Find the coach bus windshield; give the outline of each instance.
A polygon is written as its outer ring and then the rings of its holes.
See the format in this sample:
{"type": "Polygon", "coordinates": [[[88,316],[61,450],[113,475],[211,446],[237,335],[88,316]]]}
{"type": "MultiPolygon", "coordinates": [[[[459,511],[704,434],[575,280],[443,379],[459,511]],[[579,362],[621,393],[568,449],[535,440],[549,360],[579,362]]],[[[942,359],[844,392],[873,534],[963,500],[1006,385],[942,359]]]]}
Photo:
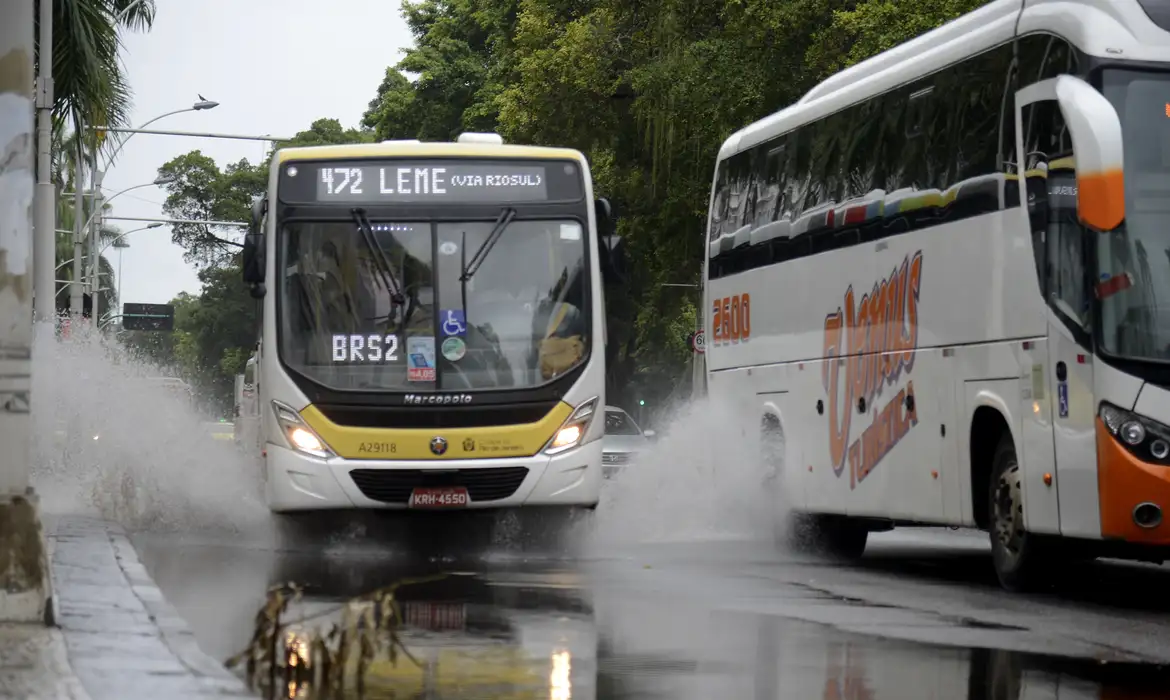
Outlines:
{"type": "Polygon", "coordinates": [[[1103,75],[1103,91],[1121,118],[1124,142],[1125,222],[1116,230],[1099,237],[1097,247],[1097,297],[1101,299],[1100,340],[1104,352],[1126,358],[1170,361],[1170,230],[1167,226],[1170,221],[1170,74],[1131,70],[1106,70],[1103,75]]]}
{"type": "Polygon", "coordinates": [[[538,386],[566,373],[587,359],[591,332],[586,247],[588,238],[582,222],[575,219],[442,222],[369,220],[370,240],[357,221],[290,221],[283,226],[277,269],[281,271],[279,290],[280,349],[283,361],[291,368],[324,385],[341,390],[459,391],[538,386]],[[503,222],[494,245],[483,247],[494,227],[503,222]],[[480,265],[469,264],[483,248],[480,265]]]}

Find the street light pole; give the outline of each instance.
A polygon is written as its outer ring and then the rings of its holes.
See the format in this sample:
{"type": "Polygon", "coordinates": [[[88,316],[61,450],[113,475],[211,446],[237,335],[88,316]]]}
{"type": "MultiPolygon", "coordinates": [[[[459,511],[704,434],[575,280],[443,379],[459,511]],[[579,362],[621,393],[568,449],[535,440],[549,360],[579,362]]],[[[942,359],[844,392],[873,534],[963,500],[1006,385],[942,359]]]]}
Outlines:
{"type": "MultiPolygon", "coordinates": [[[[74,185],[74,223],[73,238],[74,258],[73,279],[80,283],[83,275],[82,258],[83,254],[82,223],[84,216],[83,202],[84,178],[84,153],[82,140],[79,136],[76,143],[76,155],[74,185]]],[[[76,284],[71,288],[70,303],[70,312],[72,317],[79,318],[82,312],[83,300],[83,289],[80,284],[76,284]]]]}
{"type": "MultiPolygon", "coordinates": [[[[100,263],[97,253],[97,241],[98,237],[97,228],[100,224],[102,211],[106,203],[127,192],[144,187],[168,184],[174,180],[174,176],[160,176],[150,183],[146,183],[130,187],[120,191],[111,196],[107,201],[99,190],[94,193],[94,210],[82,226],[83,229],[88,228],[90,233],[89,246],[88,266],[90,271],[87,277],[87,283],[91,288],[91,318],[97,318],[100,307],[99,296],[97,292],[100,263]]],[[[77,270],[80,264],[80,252],[75,246],[75,262],[74,269],[77,270]]],[[[74,294],[79,293],[75,290],[81,285],[76,285],[74,294]]]]}
{"type": "Polygon", "coordinates": [[[183,136],[201,138],[213,138],[243,140],[268,141],[272,142],[291,141],[293,137],[278,137],[270,135],[246,135],[205,132],[198,132],[155,130],[120,128],[101,126],[90,127],[96,131],[101,131],[115,133],[127,133],[134,134],[138,133],[160,135],[183,136]]]}
{"type": "MultiPolygon", "coordinates": [[[[106,160],[104,167],[99,167],[96,132],[93,146],[92,187],[94,192],[93,205],[96,218],[91,216],[88,234],[88,245],[91,253],[95,251],[100,234],[101,214],[107,201],[103,201],[102,187],[107,170],[130,138],[147,126],[166,117],[187,112],[214,109],[219,103],[201,98],[190,107],[171,111],[152,118],[135,129],[117,130],[131,134],[121,139],[115,149],[106,160]]],[[[137,0],[124,8],[115,19],[115,24],[125,17],[130,11],[145,0],[137,0]]],[[[95,256],[91,256],[89,279],[95,279],[99,264],[95,256]]],[[[92,308],[91,316],[97,319],[98,301],[97,291],[91,291],[92,308]]],[[[82,296],[76,291],[77,305],[74,313],[80,313],[82,296]]],[[[90,127],[89,131],[115,131],[102,127],[90,127]]],[[[75,243],[75,259],[77,259],[76,247],[81,243],[75,243]]]]}
{"type": "Polygon", "coordinates": [[[47,322],[55,318],[54,274],[56,214],[54,186],[51,179],[52,109],[54,100],[52,17],[54,2],[40,2],[39,14],[38,75],[36,80],[37,146],[37,182],[34,197],[33,283],[34,293],[34,318],[39,322],[47,322]]]}
{"type": "Polygon", "coordinates": [[[4,217],[0,234],[0,277],[5,281],[0,287],[0,446],[0,553],[0,622],[36,623],[45,620],[49,593],[49,576],[36,497],[30,487],[29,472],[32,426],[30,420],[33,268],[31,258],[33,244],[32,213],[36,187],[34,173],[34,110],[37,103],[34,90],[34,4],[32,0],[0,0],[0,93],[0,149],[6,154],[0,161],[0,210],[4,217]]]}

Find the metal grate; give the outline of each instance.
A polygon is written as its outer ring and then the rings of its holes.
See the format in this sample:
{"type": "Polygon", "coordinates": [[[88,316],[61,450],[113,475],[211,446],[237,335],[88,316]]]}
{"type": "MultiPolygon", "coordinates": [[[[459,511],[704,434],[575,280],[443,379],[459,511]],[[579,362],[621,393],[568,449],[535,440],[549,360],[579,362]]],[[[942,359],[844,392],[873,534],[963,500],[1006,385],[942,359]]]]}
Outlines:
{"type": "Polygon", "coordinates": [[[501,500],[512,496],[527,476],[529,470],[525,467],[493,467],[445,470],[395,469],[355,469],[350,471],[350,476],[366,498],[386,503],[407,504],[413,489],[431,487],[463,487],[467,489],[470,500],[475,502],[501,500]]]}

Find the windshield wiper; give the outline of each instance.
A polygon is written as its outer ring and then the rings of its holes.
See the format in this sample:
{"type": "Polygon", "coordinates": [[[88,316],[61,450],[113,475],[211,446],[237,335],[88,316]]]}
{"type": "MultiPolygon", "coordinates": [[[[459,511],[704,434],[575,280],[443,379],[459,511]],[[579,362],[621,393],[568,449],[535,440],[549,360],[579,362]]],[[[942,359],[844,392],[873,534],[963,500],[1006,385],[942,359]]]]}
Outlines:
{"type": "Polygon", "coordinates": [[[393,270],[387,254],[375,237],[372,226],[364,209],[354,207],[351,211],[354,220],[367,246],[371,251],[376,268],[390,295],[392,308],[405,305],[405,297],[400,283],[393,270]]]}
{"type": "Polygon", "coordinates": [[[460,282],[467,282],[471,278],[482,264],[506,228],[516,216],[516,211],[511,208],[505,208],[497,219],[493,228],[484,242],[466,265],[460,278],[460,282]]]}

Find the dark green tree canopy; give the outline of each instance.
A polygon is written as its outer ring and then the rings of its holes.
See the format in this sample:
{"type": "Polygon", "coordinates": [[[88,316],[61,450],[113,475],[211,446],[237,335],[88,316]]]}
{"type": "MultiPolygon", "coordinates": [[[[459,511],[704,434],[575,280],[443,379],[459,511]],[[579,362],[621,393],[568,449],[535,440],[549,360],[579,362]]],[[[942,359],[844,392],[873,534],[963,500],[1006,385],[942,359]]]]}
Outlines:
{"type": "MultiPolygon", "coordinates": [[[[589,157],[597,194],[610,199],[619,218],[618,232],[627,250],[630,270],[623,285],[607,290],[610,392],[619,402],[630,390],[651,397],[685,389],[688,335],[696,323],[709,194],[718,148],[730,133],[791,103],[826,76],[985,4],[987,0],[589,0],[405,0],[402,11],[416,43],[387,71],[357,129],[344,129],[336,119],[319,119],[287,146],[397,139],[450,141],[462,131],[498,131],[508,142],[575,147],[589,157]]],[[[257,322],[236,270],[239,228],[197,225],[174,227],[174,238],[205,271],[203,295],[176,301],[185,308],[178,326],[191,337],[172,351],[209,372],[224,374],[212,384],[226,388],[248,354],[254,333],[239,328],[257,322]],[[182,347],[199,347],[199,354],[183,355],[182,347]],[[226,300],[237,293],[244,307],[226,300]]],[[[247,222],[249,204],[267,183],[267,166],[242,161],[222,167],[196,151],[167,162],[159,172],[176,176],[164,209],[170,217],[247,222]]],[[[859,144],[842,144],[842,158],[859,144]]]]}

